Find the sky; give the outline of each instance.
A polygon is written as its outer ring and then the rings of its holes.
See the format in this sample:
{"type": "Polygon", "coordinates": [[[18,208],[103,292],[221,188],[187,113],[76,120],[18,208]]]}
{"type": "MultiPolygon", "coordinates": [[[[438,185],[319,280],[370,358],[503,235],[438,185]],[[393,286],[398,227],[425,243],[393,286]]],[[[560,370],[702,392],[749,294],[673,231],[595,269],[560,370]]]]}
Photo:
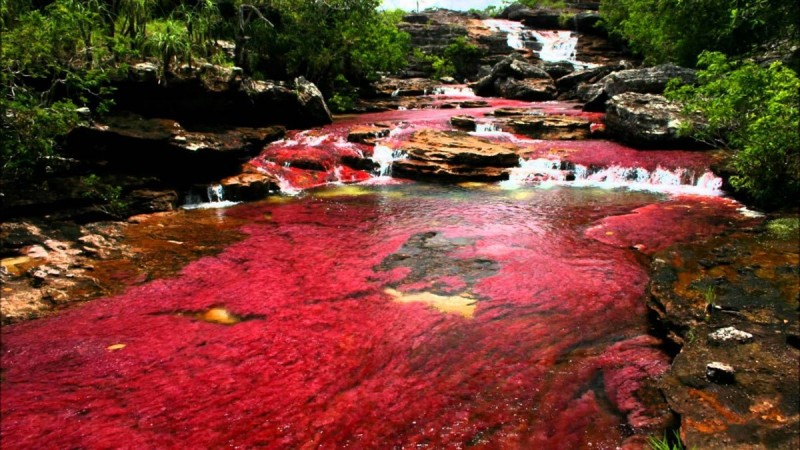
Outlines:
{"type": "MultiPolygon", "coordinates": [[[[419,0],[419,9],[423,10],[430,7],[436,7],[454,10],[468,10],[473,8],[481,10],[491,5],[500,5],[505,2],[501,0],[419,0]]],[[[408,11],[414,11],[417,7],[417,0],[383,0],[382,8],[387,9],[402,9],[408,11]]]]}

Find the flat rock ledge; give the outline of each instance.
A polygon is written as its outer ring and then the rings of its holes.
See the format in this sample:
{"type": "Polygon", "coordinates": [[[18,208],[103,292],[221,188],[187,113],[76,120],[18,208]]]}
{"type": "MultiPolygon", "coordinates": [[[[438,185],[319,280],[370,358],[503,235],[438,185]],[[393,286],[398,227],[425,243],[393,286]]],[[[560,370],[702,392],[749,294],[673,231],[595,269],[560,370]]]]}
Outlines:
{"type": "Polygon", "coordinates": [[[664,327],[667,337],[681,348],[670,369],[660,381],[659,386],[673,410],[681,416],[680,436],[687,448],[712,449],[800,449],[800,393],[798,311],[800,260],[796,237],[780,238],[759,230],[718,237],[707,242],[676,246],[655,254],[651,269],[649,306],[664,327]]]}
{"type": "Polygon", "coordinates": [[[395,161],[393,165],[393,174],[399,177],[445,181],[492,181],[508,179],[508,169],[518,165],[519,159],[516,146],[495,143],[483,138],[472,136],[465,132],[457,131],[448,132],[432,130],[422,130],[413,134],[407,141],[403,142],[402,149],[407,155],[406,159],[395,161]]]}

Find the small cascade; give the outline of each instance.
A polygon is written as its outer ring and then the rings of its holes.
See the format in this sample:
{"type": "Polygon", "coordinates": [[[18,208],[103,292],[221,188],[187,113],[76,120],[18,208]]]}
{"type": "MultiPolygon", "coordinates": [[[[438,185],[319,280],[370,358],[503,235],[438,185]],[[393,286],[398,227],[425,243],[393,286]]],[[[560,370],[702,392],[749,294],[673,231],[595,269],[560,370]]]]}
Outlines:
{"type": "Polygon", "coordinates": [[[495,19],[487,19],[482,22],[491,30],[507,33],[507,45],[515,50],[530,49],[534,46],[530,44],[535,44],[535,40],[531,30],[527,29],[524,25],[519,22],[507,20],[495,19]]]}
{"type": "Polygon", "coordinates": [[[475,133],[485,133],[483,134],[502,132],[501,128],[497,126],[497,124],[493,122],[488,122],[484,123],[476,123],[475,133]]]}
{"type": "Polygon", "coordinates": [[[207,195],[210,203],[219,202],[224,201],[224,187],[219,184],[213,185],[208,186],[207,191],[207,195]]]}
{"type": "Polygon", "coordinates": [[[552,185],[587,186],[607,188],[625,188],[665,193],[716,196],[721,195],[722,180],[709,170],[699,174],[695,170],[682,168],[669,169],[658,167],[652,171],[639,167],[631,167],[613,166],[601,168],[589,167],[564,161],[542,158],[519,161],[521,165],[511,171],[509,179],[502,183],[503,187],[512,189],[526,184],[552,185]]]}
{"type": "Polygon", "coordinates": [[[400,150],[394,149],[381,145],[376,145],[371,159],[379,166],[375,173],[379,177],[384,177],[391,176],[392,169],[392,165],[394,161],[407,158],[407,154],[400,150]]]}
{"type": "Polygon", "coordinates": [[[476,95],[469,86],[459,85],[455,85],[453,86],[441,86],[437,87],[432,90],[432,95],[438,95],[450,97],[476,97],[476,95]]]}
{"type": "Polygon", "coordinates": [[[568,31],[534,31],[533,35],[538,41],[542,43],[542,49],[539,55],[543,61],[557,62],[561,61],[576,62],[576,49],[578,38],[568,31]]]}
{"type": "Polygon", "coordinates": [[[235,205],[240,202],[225,200],[224,195],[224,187],[219,184],[215,184],[207,186],[205,198],[203,198],[201,194],[191,192],[186,195],[186,202],[183,206],[184,209],[204,209],[223,208],[235,205]]]}

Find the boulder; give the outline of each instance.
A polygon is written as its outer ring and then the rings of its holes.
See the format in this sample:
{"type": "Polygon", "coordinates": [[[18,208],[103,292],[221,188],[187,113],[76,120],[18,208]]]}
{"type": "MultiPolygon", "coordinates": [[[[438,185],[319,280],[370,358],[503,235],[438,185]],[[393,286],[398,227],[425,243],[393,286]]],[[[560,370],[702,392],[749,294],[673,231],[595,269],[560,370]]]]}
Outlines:
{"type": "Polygon", "coordinates": [[[482,96],[498,96],[506,98],[535,101],[540,100],[551,100],[555,98],[556,88],[550,75],[543,69],[523,60],[517,55],[511,55],[498,63],[492,68],[489,74],[470,86],[476,94],[482,96]]]}
{"type": "Polygon", "coordinates": [[[637,69],[622,70],[611,73],[598,82],[602,88],[591,91],[595,96],[581,98],[587,103],[583,109],[593,111],[602,111],[606,101],[610,98],[623,93],[630,92],[645,94],[662,94],[670,80],[676,78],[685,84],[694,83],[696,79],[696,70],[677,66],[670,64],[665,64],[659,66],[637,69]]]}
{"type": "Polygon", "coordinates": [[[581,83],[595,83],[612,72],[623,70],[629,68],[623,63],[599,66],[571,72],[556,79],[556,86],[560,92],[568,92],[574,89],[581,83]]]}
{"type": "Polygon", "coordinates": [[[669,101],[661,95],[643,94],[628,92],[613,97],[608,103],[605,120],[606,130],[609,134],[633,146],[649,148],[664,148],[694,144],[677,133],[682,123],[680,106],[669,101]]]}
{"type": "Polygon", "coordinates": [[[448,132],[432,130],[422,130],[415,133],[401,145],[402,150],[407,154],[407,158],[393,162],[393,176],[415,179],[432,179],[440,181],[491,181],[507,179],[509,169],[518,165],[519,158],[514,145],[495,143],[483,138],[472,136],[465,132],[457,131],[448,132]]]}
{"type": "Polygon", "coordinates": [[[278,189],[278,179],[272,174],[261,173],[255,170],[246,170],[245,172],[234,176],[223,179],[220,183],[224,189],[226,200],[237,201],[251,201],[263,199],[278,189]]]}
{"type": "Polygon", "coordinates": [[[495,92],[501,97],[511,99],[533,101],[542,101],[553,100],[556,96],[557,91],[551,79],[531,79],[519,80],[511,78],[499,80],[495,83],[495,92]]]}

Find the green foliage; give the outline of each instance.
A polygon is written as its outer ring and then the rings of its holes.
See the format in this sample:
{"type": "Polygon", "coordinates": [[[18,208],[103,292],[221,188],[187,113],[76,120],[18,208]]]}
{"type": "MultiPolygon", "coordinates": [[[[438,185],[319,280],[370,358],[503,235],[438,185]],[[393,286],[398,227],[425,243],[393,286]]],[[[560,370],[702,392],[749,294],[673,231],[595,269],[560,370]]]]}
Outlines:
{"type": "Polygon", "coordinates": [[[121,218],[125,216],[125,210],[129,207],[128,203],[122,199],[122,187],[112,185],[104,181],[95,174],[91,174],[86,177],[82,177],[81,181],[85,190],[83,196],[92,201],[97,209],[115,218],[121,218]]]}
{"type": "Polygon", "coordinates": [[[706,52],[699,58],[698,86],[678,86],[671,84],[666,93],[669,98],[684,103],[684,113],[690,116],[701,115],[705,120],[703,125],[685,130],[698,140],[734,149],[733,166],[737,173],[730,181],[733,187],[748,196],[761,207],[772,208],[793,203],[800,192],[800,121],[800,80],[795,72],[776,62],[766,68],[751,62],[732,63],[722,53],[706,52]]]}
{"type": "Polygon", "coordinates": [[[566,2],[562,0],[518,0],[514,3],[518,3],[533,9],[537,8],[541,8],[560,9],[566,7],[566,2]]]}
{"type": "Polygon", "coordinates": [[[161,63],[161,80],[162,84],[166,84],[167,74],[172,63],[176,58],[183,58],[188,59],[191,51],[191,44],[187,30],[183,23],[173,19],[169,19],[158,25],[160,25],[158,30],[149,35],[147,40],[148,46],[159,58],[161,63]]]}
{"type": "Polygon", "coordinates": [[[689,66],[695,63],[699,54],[704,50],[717,51],[732,55],[744,54],[764,44],[784,40],[797,40],[800,28],[796,19],[800,16],[800,3],[795,0],[699,0],[692,1],[674,0],[603,0],[600,8],[606,26],[610,33],[630,44],[633,50],[643,56],[648,63],[658,63],[670,61],[689,66]]]}
{"type": "Polygon", "coordinates": [[[649,447],[653,450],[684,450],[685,448],[682,443],[678,432],[674,430],[672,438],[669,438],[666,434],[661,438],[657,438],[652,436],[648,437],[648,443],[649,447]]]}
{"type": "Polygon", "coordinates": [[[796,240],[800,239],[800,218],[796,217],[786,217],[772,220],[767,225],[767,229],[771,235],[784,240],[792,239],[796,240]]]}
{"type": "Polygon", "coordinates": [[[459,36],[449,45],[445,48],[443,56],[449,61],[452,66],[454,73],[464,76],[468,76],[477,72],[481,57],[484,56],[483,52],[480,48],[473,44],[469,43],[465,37],[459,36]]]}

